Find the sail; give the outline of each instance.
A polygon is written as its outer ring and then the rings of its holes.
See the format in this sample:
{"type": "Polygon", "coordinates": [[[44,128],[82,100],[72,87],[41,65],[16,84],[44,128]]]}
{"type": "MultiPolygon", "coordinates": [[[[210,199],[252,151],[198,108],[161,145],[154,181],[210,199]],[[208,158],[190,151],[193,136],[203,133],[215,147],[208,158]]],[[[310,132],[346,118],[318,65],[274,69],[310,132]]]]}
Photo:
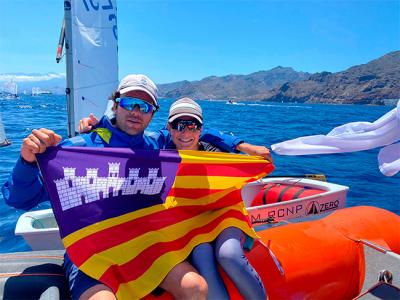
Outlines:
{"type": "Polygon", "coordinates": [[[100,2],[68,0],[64,2],[65,20],[65,40],[67,63],[67,87],[66,91],[67,95],[69,123],[68,130],[70,136],[74,136],[80,119],[87,116],[92,113],[99,117],[103,115],[107,106],[107,100],[118,83],[117,29],[116,1],[112,0],[100,2]]]}
{"type": "Polygon", "coordinates": [[[386,147],[381,149],[378,159],[380,171],[387,176],[392,176],[400,171],[400,143],[394,144],[400,141],[400,99],[396,107],[384,115],[374,122],[353,122],[339,126],[330,131],[327,135],[319,135],[305,136],[271,145],[271,148],[274,152],[281,155],[300,155],[323,154],[352,152],[372,149],[378,147],[386,147]]]}
{"type": "Polygon", "coordinates": [[[0,147],[2,147],[10,145],[11,143],[7,138],[5,132],[5,130],[2,122],[1,113],[0,115],[0,147]]]}

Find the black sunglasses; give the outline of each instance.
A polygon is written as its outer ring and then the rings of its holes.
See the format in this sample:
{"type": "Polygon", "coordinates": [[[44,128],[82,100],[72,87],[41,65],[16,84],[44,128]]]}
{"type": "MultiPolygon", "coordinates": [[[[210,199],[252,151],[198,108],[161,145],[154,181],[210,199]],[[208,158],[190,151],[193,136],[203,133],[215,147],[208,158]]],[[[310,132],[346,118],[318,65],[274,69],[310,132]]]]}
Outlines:
{"type": "Polygon", "coordinates": [[[171,128],[180,132],[183,132],[186,127],[189,131],[194,132],[197,130],[201,130],[199,129],[203,126],[197,121],[187,120],[180,120],[179,119],[170,123],[171,128]]]}

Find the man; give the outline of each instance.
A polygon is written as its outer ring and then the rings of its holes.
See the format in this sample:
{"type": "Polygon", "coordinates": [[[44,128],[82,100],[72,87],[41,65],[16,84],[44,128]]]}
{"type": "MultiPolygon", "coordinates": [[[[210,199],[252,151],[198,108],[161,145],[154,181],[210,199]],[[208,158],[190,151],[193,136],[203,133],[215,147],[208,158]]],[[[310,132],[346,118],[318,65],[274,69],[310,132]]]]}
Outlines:
{"type": "MultiPolygon", "coordinates": [[[[111,121],[107,118],[103,118],[100,123],[101,127],[88,134],[75,137],[62,142],[60,146],[116,147],[128,147],[134,149],[156,149],[163,148],[168,142],[168,137],[162,133],[154,134],[150,136],[143,134],[158,108],[157,93],[157,87],[149,78],[143,75],[128,75],[120,81],[117,91],[113,94],[115,118],[111,121]]],[[[29,209],[41,202],[49,200],[48,195],[42,183],[38,168],[35,163],[35,154],[44,152],[47,147],[57,145],[62,138],[51,130],[43,129],[34,130],[23,142],[20,152],[21,156],[17,162],[12,174],[2,189],[5,201],[8,205],[22,209],[29,209]]],[[[207,294],[207,286],[204,280],[189,263],[183,262],[172,269],[160,286],[170,292],[175,298],[194,299],[204,299],[207,294]]],[[[65,268],[73,299],[115,299],[114,295],[109,288],[79,271],[66,256],[65,261],[65,268]]],[[[224,137],[232,147],[237,146],[239,141],[229,136],[224,137]]],[[[238,150],[247,145],[243,143],[238,146],[238,150]]]]}
{"type": "MultiPolygon", "coordinates": [[[[208,243],[203,243],[195,247],[192,253],[192,263],[203,277],[206,279],[209,289],[208,299],[230,299],[220,275],[214,258],[235,284],[244,299],[266,299],[266,294],[265,289],[259,276],[244,254],[241,241],[245,240],[246,236],[239,228],[230,226],[222,230],[215,240],[208,243]]],[[[174,144],[178,150],[194,150],[220,152],[224,150],[209,143],[199,140],[203,125],[202,109],[196,102],[189,98],[181,98],[173,103],[170,108],[167,127],[169,131],[174,144]]],[[[267,153],[268,149],[262,146],[258,146],[247,144],[246,147],[247,152],[262,152],[267,153]]],[[[218,209],[214,209],[209,211],[211,219],[213,212],[217,213],[218,209]]]]}

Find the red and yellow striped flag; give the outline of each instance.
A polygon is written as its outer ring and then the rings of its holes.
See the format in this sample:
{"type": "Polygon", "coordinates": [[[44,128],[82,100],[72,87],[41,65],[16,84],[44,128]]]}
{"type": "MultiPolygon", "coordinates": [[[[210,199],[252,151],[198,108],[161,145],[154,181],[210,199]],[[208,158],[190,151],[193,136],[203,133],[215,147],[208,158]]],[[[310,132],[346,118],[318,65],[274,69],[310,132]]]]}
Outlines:
{"type": "Polygon", "coordinates": [[[259,157],[215,152],[181,151],[134,151],[127,149],[96,149],[92,152],[87,148],[65,148],[52,155],[52,159],[40,159],[41,169],[51,196],[53,206],[65,247],[70,258],[83,272],[104,283],[113,290],[119,299],[136,299],[144,297],[157,287],[173,267],[187,258],[195,246],[215,239],[223,229],[231,226],[238,227],[249,236],[256,237],[249,223],[240,194],[241,187],[248,182],[261,178],[273,170],[273,164],[259,157]],[[79,198],[79,205],[67,209],[67,199],[79,198]],[[98,162],[78,174],[77,166],[86,166],[88,161],[98,162]],[[105,159],[108,163],[108,171],[101,174],[99,170],[104,169],[105,159]],[[62,175],[62,171],[53,168],[62,168],[65,178],[57,178],[57,174],[62,175]]]}

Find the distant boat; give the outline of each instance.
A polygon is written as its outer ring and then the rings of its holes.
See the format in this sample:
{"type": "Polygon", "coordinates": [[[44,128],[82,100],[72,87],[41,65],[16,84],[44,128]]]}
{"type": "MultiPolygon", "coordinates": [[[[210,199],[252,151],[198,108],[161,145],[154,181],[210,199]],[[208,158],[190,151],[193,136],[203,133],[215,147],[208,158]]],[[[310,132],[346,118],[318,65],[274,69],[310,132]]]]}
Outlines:
{"type": "Polygon", "coordinates": [[[4,127],[2,122],[1,115],[0,116],[0,147],[4,147],[10,145],[11,145],[11,141],[8,140],[6,136],[4,127]]]}
{"type": "Polygon", "coordinates": [[[229,100],[225,103],[228,104],[232,104],[230,105],[238,104],[238,103],[232,100],[229,100]]]}
{"type": "Polygon", "coordinates": [[[48,95],[52,94],[52,92],[48,90],[42,90],[38,87],[32,87],[31,95],[33,96],[42,95],[48,95]]]}
{"type": "Polygon", "coordinates": [[[4,84],[3,93],[5,96],[2,98],[5,99],[10,100],[19,99],[18,92],[18,88],[17,83],[12,80],[4,84]]]}

